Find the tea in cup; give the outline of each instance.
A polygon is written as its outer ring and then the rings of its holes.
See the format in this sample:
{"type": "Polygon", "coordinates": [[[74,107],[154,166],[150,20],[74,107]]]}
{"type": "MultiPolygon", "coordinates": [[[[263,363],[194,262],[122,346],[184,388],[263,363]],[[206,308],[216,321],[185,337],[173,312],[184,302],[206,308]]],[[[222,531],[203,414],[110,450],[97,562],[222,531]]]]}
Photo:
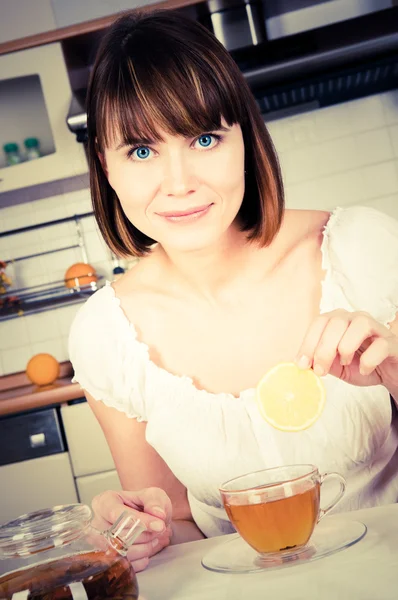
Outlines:
{"type": "Polygon", "coordinates": [[[326,514],[339,502],[345,491],[346,483],[344,478],[336,473],[320,474],[316,466],[308,464],[300,464],[262,470],[244,475],[225,482],[220,488],[221,495],[227,515],[239,534],[264,560],[269,559],[274,560],[276,556],[287,558],[304,551],[317,523],[326,514]],[[320,508],[320,490],[324,480],[335,480],[339,485],[339,489],[334,499],[324,508],[320,508]]]}

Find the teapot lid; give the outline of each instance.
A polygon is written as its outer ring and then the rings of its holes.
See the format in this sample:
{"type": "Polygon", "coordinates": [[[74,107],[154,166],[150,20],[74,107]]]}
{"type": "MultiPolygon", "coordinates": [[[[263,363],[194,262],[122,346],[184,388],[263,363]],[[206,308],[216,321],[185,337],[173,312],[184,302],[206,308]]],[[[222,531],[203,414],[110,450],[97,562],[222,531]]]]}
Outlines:
{"type": "Polygon", "coordinates": [[[89,525],[92,518],[92,510],[85,504],[69,504],[41,510],[23,515],[11,521],[0,526],[0,558],[11,557],[21,557],[64,545],[81,536],[84,531],[89,525]]]}

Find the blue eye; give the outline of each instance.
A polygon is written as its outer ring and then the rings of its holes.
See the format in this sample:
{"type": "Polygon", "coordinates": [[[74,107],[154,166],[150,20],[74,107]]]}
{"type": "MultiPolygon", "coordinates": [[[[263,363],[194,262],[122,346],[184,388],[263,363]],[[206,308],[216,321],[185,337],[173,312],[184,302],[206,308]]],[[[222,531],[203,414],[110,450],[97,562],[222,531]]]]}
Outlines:
{"type": "Polygon", "coordinates": [[[205,134],[201,136],[198,139],[199,144],[203,147],[208,147],[211,145],[214,138],[210,135],[209,134],[205,134]]]}
{"type": "Polygon", "coordinates": [[[194,146],[198,149],[212,149],[219,145],[218,144],[222,142],[223,136],[214,133],[210,134],[206,133],[199,136],[196,140],[194,146]]]}
{"type": "Polygon", "coordinates": [[[133,152],[132,151],[132,156],[134,156],[142,160],[147,159],[150,155],[151,149],[145,146],[140,146],[142,147],[135,148],[133,152]]]}

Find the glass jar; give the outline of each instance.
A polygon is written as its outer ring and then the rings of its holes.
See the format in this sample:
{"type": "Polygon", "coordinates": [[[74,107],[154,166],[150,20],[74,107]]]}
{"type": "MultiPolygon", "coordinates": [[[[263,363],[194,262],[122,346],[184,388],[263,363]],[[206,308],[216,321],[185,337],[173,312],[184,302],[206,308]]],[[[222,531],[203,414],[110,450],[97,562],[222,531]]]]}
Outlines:
{"type": "Polygon", "coordinates": [[[126,557],[127,549],[146,528],[143,524],[125,511],[110,529],[101,532],[93,526],[91,510],[87,505],[79,504],[58,506],[25,515],[0,527],[0,599],[12,600],[103,600],[113,598],[136,600],[139,595],[136,576],[130,562],[126,557]]]}
{"type": "Polygon", "coordinates": [[[39,146],[39,142],[37,138],[31,137],[33,138],[28,138],[24,140],[26,159],[29,160],[33,160],[40,157],[41,155],[40,149],[39,146]]]}
{"type": "Polygon", "coordinates": [[[3,147],[6,159],[6,165],[11,166],[22,162],[22,157],[21,157],[18,144],[13,142],[9,142],[11,143],[6,143],[3,147]]]}

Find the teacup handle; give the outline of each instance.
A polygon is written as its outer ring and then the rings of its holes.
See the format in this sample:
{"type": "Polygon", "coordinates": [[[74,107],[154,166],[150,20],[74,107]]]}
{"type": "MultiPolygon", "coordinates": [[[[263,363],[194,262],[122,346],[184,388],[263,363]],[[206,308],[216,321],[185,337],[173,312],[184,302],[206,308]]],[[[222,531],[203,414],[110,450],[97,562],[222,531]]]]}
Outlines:
{"type": "Polygon", "coordinates": [[[333,478],[339,482],[340,488],[335,497],[325,508],[320,508],[319,513],[319,517],[318,521],[326,515],[342,498],[345,492],[346,486],[346,481],[344,477],[337,473],[332,472],[330,473],[325,473],[320,476],[320,485],[322,486],[323,482],[328,478],[333,478]]]}

